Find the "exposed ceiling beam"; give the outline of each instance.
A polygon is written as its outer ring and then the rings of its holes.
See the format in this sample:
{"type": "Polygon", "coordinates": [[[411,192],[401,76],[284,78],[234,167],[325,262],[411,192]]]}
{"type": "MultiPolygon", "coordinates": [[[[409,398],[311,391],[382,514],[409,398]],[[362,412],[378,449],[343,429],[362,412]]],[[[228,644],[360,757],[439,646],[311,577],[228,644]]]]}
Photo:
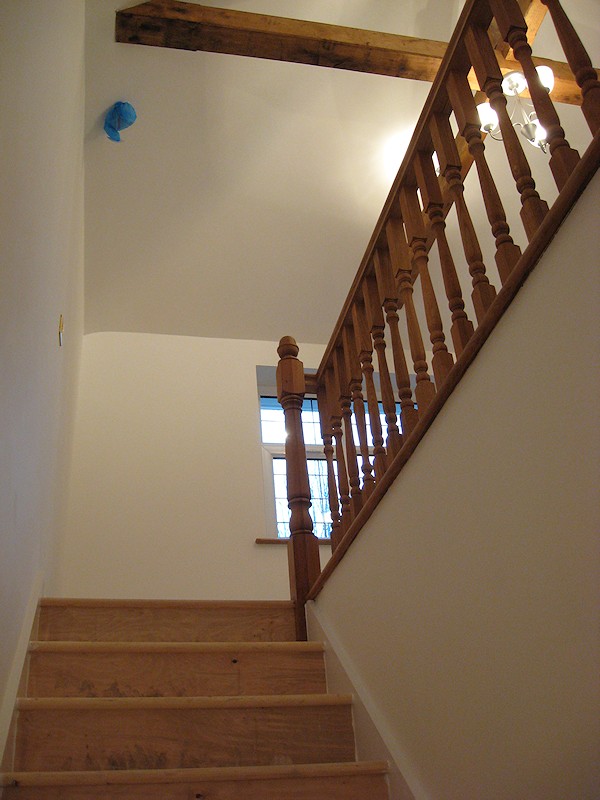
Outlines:
{"type": "MultiPolygon", "coordinates": [[[[175,0],[152,0],[116,13],[116,41],[126,43],[190,50],[216,52],[316,65],[433,82],[448,45],[443,42],[319,23],[211,7],[175,0]]],[[[555,101],[580,105],[580,92],[566,64],[536,58],[536,63],[548,63],[557,77],[552,96],[555,101]]],[[[545,9],[538,0],[519,0],[532,27],[530,34],[537,31],[545,9]]],[[[502,42],[496,41],[498,56],[502,71],[519,68],[518,63],[506,58],[501,49],[502,42]]],[[[475,79],[471,76],[472,88],[478,89],[475,79]]]]}

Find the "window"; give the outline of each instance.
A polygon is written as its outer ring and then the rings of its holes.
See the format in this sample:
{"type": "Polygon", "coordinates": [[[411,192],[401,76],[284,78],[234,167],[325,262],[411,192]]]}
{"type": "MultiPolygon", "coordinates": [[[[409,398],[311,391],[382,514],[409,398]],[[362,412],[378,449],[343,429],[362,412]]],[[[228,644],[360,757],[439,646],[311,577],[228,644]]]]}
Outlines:
{"type": "MultiPolygon", "coordinates": [[[[325,539],[330,537],[332,525],[328,499],[327,466],[323,452],[317,403],[316,399],[306,398],[303,403],[302,412],[303,431],[307,453],[307,459],[312,506],[310,512],[313,522],[313,531],[318,538],[325,539]]],[[[283,410],[275,397],[260,397],[261,435],[263,444],[272,456],[272,471],[275,506],[275,523],[278,538],[289,537],[289,511],[287,498],[286,465],[284,454],[284,446],[286,437],[283,410]]]]}
{"type": "MultiPolygon", "coordinates": [[[[313,522],[313,531],[318,538],[325,539],[330,537],[332,526],[328,495],[327,463],[324,456],[317,402],[315,398],[305,398],[302,407],[302,424],[307,456],[307,461],[312,505],[310,512],[313,522]]],[[[273,482],[275,514],[275,525],[278,539],[289,537],[289,511],[287,498],[286,467],[284,448],[286,435],[283,410],[276,398],[261,396],[260,403],[261,436],[263,444],[270,456],[270,476],[273,482]]],[[[372,448],[372,436],[368,412],[366,416],[368,445],[372,448]]],[[[380,418],[385,439],[387,428],[383,408],[380,402],[380,418]]],[[[357,448],[359,444],[357,425],[353,417],[353,437],[357,448]]],[[[396,411],[400,428],[399,404],[397,404],[396,411]]],[[[358,454],[359,471],[363,460],[358,454]]],[[[334,471],[337,478],[337,464],[334,460],[334,471]]]]}

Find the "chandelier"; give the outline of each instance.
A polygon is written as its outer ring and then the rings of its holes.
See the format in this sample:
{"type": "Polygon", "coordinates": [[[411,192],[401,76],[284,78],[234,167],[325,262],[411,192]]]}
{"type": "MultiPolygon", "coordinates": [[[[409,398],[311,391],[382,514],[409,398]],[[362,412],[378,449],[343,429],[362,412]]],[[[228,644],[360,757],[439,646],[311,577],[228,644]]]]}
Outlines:
{"type": "MultiPolygon", "coordinates": [[[[511,71],[505,75],[502,84],[502,90],[507,99],[507,106],[511,123],[534,146],[547,153],[546,131],[539,121],[532,103],[523,99],[520,95],[527,89],[527,82],[523,74],[517,71],[511,71]]],[[[496,140],[502,140],[499,123],[498,116],[487,101],[477,106],[482,131],[486,133],[496,140]]],[[[549,66],[537,66],[536,70],[542,84],[547,92],[551,92],[554,85],[554,74],[549,66]]]]}

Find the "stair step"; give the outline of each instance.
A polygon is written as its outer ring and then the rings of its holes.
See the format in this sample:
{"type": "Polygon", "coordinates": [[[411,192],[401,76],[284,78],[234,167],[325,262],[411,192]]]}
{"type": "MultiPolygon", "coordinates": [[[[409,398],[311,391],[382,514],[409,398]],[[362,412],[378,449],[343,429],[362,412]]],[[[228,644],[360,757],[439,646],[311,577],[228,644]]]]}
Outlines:
{"type": "Polygon", "coordinates": [[[279,800],[372,800],[388,800],[386,779],[387,765],[383,762],[343,763],[309,764],[289,766],[196,768],[168,770],[133,770],[70,772],[12,772],[0,776],[0,786],[6,787],[0,794],[3,800],[136,800],[265,800],[272,798],[279,800]]]}
{"type": "Polygon", "coordinates": [[[109,641],[200,641],[204,642],[219,641],[292,641],[296,640],[293,603],[286,601],[168,601],[160,600],[117,600],[46,598],[41,601],[38,637],[42,640],[109,641]]]}
{"type": "Polygon", "coordinates": [[[323,646],[317,643],[297,642],[222,643],[120,642],[52,642],[31,642],[29,654],[29,674],[27,694],[32,697],[102,697],[250,695],[273,694],[275,686],[277,694],[314,694],[326,692],[323,646]]]}
{"type": "Polygon", "coordinates": [[[26,698],[18,701],[18,721],[14,770],[42,770],[170,769],[188,767],[237,766],[342,762],[355,760],[350,695],[315,695],[173,698],[26,698]]]}

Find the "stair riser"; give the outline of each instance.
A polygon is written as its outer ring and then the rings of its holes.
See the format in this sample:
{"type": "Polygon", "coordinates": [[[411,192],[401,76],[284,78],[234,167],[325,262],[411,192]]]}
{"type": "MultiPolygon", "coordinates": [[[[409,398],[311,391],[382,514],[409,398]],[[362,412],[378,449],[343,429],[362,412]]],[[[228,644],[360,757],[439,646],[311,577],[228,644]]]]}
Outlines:
{"type": "Polygon", "coordinates": [[[297,779],[203,782],[175,784],[160,784],[137,786],[106,786],[8,788],[0,796],[1,800],[195,800],[199,798],[203,800],[325,800],[388,800],[385,777],[377,775],[357,776],[348,777],[326,777],[297,779]]]}
{"type": "Polygon", "coordinates": [[[355,757],[350,705],[326,705],[261,708],[195,708],[104,710],[24,710],[19,713],[15,770],[51,770],[160,769],[186,767],[319,763],[352,761],[355,757]]]}
{"type": "Polygon", "coordinates": [[[40,615],[39,636],[40,640],[67,641],[201,641],[205,642],[284,641],[294,641],[296,637],[293,612],[290,608],[271,607],[244,608],[212,607],[199,610],[195,608],[177,607],[43,606],[40,615]]]}
{"type": "Polygon", "coordinates": [[[28,692],[29,697],[125,697],[148,696],[219,696],[277,694],[308,694],[326,692],[323,654],[318,652],[294,653],[264,653],[235,651],[207,653],[31,653],[28,692]]]}

